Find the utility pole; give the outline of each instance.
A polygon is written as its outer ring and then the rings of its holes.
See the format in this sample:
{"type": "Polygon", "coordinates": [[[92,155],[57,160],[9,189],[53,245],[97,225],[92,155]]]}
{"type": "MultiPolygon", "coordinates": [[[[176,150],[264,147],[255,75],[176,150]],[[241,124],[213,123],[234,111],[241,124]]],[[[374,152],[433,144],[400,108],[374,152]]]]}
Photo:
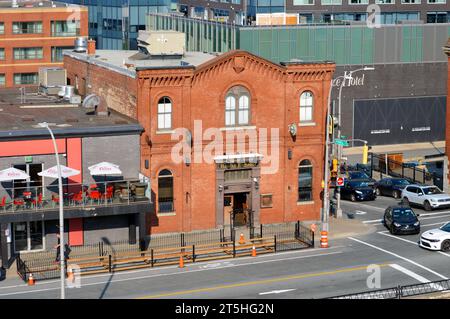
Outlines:
{"type": "MultiPolygon", "coordinates": [[[[339,99],[338,106],[338,123],[337,138],[341,140],[341,133],[342,123],[341,116],[342,94],[342,90],[345,85],[345,81],[348,79],[350,81],[354,78],[352,78],[353,73],[361,71],[370,71],[375,69],[372,67],[366,67],[358,69],[348,72],[350,73],[345,72],[341,86],[340,84],[338,99],[339,99]]],[[[340,189],[338,186],[336,193],[337,208],[336,209],[336,216],[341,219],[342,216],[341,201],[340,189]]],[[[342,156],[342,146],[338,144],[337,149],[337,157],[338,163],[337,178],[341,177],[340,169],[342,156]]],[[[350,87],[350,82],[349,84],[350,87]]]]}

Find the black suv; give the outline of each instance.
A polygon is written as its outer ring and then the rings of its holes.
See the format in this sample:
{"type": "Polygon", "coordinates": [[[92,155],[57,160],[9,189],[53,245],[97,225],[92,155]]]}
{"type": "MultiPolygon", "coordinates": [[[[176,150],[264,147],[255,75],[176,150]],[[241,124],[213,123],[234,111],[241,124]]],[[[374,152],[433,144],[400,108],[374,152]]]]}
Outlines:
{"type": "Polygon", "coordinates": [[[353,180],[346,180],[344,186],[340,188],[341,198],[344,199],[348,199],[354,202],[358,200],[362,201],[367,200],[376,200],[376,192],[373,186],[373,183],[371,179],[355,179],[353,180]]]}

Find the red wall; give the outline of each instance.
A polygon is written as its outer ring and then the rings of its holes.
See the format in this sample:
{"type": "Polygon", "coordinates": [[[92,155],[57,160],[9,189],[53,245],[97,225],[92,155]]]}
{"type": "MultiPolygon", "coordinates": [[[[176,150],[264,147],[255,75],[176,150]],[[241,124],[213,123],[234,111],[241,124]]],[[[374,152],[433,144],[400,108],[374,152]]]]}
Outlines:
{"type": "MultiPolygon", "coordinates": [[[[51,139],[47,140],[40,140],[18,141],[0,142],[0,157],[25,156],[39,155],[50,154],[54,154],[54,149],[53,144],[51,139]]],[[[58,151],[60,153],[66,153],[66,146],[65,139],[56,139],[58,151]]]]}

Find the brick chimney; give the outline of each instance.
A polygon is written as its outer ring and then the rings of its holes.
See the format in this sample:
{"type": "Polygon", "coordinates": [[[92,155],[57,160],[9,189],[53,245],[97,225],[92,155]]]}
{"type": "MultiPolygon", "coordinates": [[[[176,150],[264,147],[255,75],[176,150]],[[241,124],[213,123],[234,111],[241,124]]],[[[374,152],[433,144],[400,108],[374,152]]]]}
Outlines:
{"type": "Polygon", "coordinates": [[[88,40],[87,50],[87,54],[90,55],[95,55],[96,49],[96,41],[91,39],[88,40]]]}

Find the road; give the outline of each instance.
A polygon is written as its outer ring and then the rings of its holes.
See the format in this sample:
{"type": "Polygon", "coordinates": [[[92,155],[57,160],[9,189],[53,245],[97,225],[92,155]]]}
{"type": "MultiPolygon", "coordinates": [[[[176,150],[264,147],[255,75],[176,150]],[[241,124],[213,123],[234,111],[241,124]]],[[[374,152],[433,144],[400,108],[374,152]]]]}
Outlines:
{"type": "MultiPolygon", "coordinates": [[[[189,298],[247,298],[254,299],[277,298],[324,298],[338,295],[370,290],[372,286],[368,287],[368,278],[373,273],[368,271],[368,266],[379,265],[380,288],[384,288],[450,278],[450,253],[427,251],[417,246],[418,235],[398,236],[391,236],[380,222],[385,207],[395,203],[395,199],[380,197],[376,201],[360,203],[343,202],[343,211],[356,213],[355,218],[375,226],[376,231],[369,234],[344,238],[330,242],[330,248],[324,249],[318,248],[300,251],[281,252],[276,254],[186,265],[182,270],[175,266],[85,277],[81,278],[81,288],[66,289],[67,298],[189,298]]],[[[0,298],[59,298],[59,281],[38,282],[35,286],[30,287],[17,280],[8,279],[0,283],[0,298]]],[[[423,214],[420,218],[423,231],[437,227],[450,219],[450,211],[446,210],[427,212],[415,208],[416,212],[423,214]]],[[[369,284],[377,281],[369,280],[369,284]]]]}

